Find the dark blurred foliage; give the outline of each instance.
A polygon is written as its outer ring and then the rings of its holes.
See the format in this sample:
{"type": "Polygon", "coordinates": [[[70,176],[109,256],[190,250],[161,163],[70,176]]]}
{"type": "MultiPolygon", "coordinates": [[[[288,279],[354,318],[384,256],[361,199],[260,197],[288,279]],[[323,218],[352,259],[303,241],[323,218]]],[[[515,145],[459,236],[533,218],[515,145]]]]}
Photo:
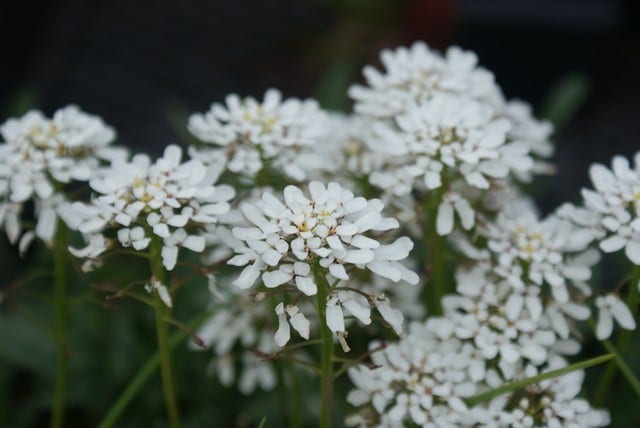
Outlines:
{"type": "MultiPolygon", "coordinates": [[[[640,50],[638,2],[617,0],[291,0],[269,1],[92,1],[68,0],[32,1],[0,1],[0,111],[3,118],[36,106],[48,113],[70,102],[90,112],[100,115],[118,130],[121,144],[158,154],[165,145],[184,139],[184,126],[188,112],[201,111],[230,92],[260,96],[265,89],[274,85],[290,96],[316,96],[328,108],[349,109],[346,87],[359,78],[364,63],[376,63],[379,49],[423,40],[440,49],[454,43],[478,53],[481,64],[493,71],[507,96],[531,101],[539,114],[552,117],[560,126],[556,135],[558,175],[542,180],[537,192],[543,210],[549,211],[565,200],[577,200],[579,189],[588,183],[587,166],[595,161],[608,163],[614,154],[630,155],[639,148],[640,50]]],[[[3,237],[0,249],[1,287],[6,291],[0,312],[0,426],[33,427],[46,425],[53,375],[54,344],[50,332],[48,273],[35,271],[34,264],[51,262],[49,253],[40,245],[22,262],[3,237]],[[17,279],[41,273],[45,276],[22,287],[17,279]]],[[[135,301],[105,302],[103,293],[81,283],[73,285],[78,297],[70,316],[74,327],[69,426],[93,426],[154,349],[150,310],[135,301]]],[[[209,353],[176,352],[178,386],[187,426],[255,426],[262,416],[267,414],[267,426],[279,426],[274,396],[258,394],[242,402],[235,391],[223,388],[204,376],[209,353]]],[[[160,426],[164,414],[157,375],[130,406],[118,426],[160,426]]],[[[630,389],[618,378],[616,397],[609,399],[616,427],[639,426],[630,389]]],[[[203,310],[204,281],[198,281],[191,291],[178,296],[190,310],[203,310]]],[[[195,315],[178,311],[177,318],[185,321],[195,315]]],[[[591,355],[601,352],[596,343],[588,349],[591,355]]],[[[597,377],[597,368],[588,372],[597,377]]]]}

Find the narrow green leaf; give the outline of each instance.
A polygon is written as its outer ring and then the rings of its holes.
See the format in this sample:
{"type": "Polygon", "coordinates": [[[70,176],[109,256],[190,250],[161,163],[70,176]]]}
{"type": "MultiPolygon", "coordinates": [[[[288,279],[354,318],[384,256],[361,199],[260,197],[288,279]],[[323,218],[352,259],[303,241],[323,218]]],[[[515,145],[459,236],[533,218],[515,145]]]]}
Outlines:
{"type": "Polygon", "coordinates": [[[588,97],[590,89],[590,80],[584,73],[578,72],[574,72],[569,74],[557,82],[551,89],[542,105],[541,113],[541,117],[547,119],[553,123],[556,131],[560,130],[568,124],[575,116],[580,108],[588,97]]]}
{"type": "Polygon", "coordinates": [[[266,416],[264,416],[261,420],[258,426],[258,428],[264,428],[266,424],[266,416]]]}
{"type": "Polygon", "coordinates": [[[473,406],[492,399],[501,395],[519,390],[533,384],[546,380],[562,376],[571,372],[588,368],[608,361],[614,358],[616,355],[612,353],[603,355],[558,369],[545,372],[533,377],[519,380],[503,385],[499,387],[467,398],[466,401],[469,406],[473,406]]]}

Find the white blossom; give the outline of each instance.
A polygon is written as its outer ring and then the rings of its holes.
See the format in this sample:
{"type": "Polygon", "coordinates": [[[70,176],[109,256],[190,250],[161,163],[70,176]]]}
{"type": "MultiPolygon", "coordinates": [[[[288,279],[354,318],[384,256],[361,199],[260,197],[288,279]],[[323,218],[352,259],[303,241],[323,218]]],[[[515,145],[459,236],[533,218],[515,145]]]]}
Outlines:
{"type": "MultiPolygon", "coordinates": [[[[326,186],[314,180],[309,185],[309,198],[296,186],[288,186],[284,191],[284,204],[270,193],[264,193],[259,203],[242,205],[242,211],[253,227],[234,227],[233,232],[234,236],[245,243],[244,247],[236,248],[236,256],[229,260],[229,264],[245,267],[233,284],[243,289],[251,287],[260,277],[265,287],[270,289],[285,286],[292,287],[304,296],[315,296],[321,284],[317,284],[311,269],[321,269],[328,284],[350,279],[349,271],[353,269],[364,269],[395,282],[405,281],[416,285],[418,276],[399,262],[406,258],[413,247],[412,241],[404,236],[389,244],[382,244],[371,236],[375,232],[382,232],[399,227],[395,219],[382,217],[383,204],[380,200],[355,197],[353,193],[333,181],[326,186]]],[[[370,321],[367,310],[370,303],[380,306],[373,296],[367,299],[345,290],[336,290],[327,295],[327,324],[333,332],[344,332],[344,322],[343,309],[366,324],[370,321]]],[[[392,311],[384,311],[383,316],[391,326],[398,330],[397,316],[392,316],[392,311]]]]}
{"type": "Polygon", "coordinates": [[[636,324],[632,314],[627,305],[614,294],[609,294],[605,296],[599,296],[596,300],[596,305],[598,309],[598,319],[596,329],[596,337],[600,340],[608,339],[611,335],[613,330],[613,322],[614,320],[623,328],[627,330],[635,330],[636,324]]]}
{"type": "Polygon", "coordinates": [[[640,151],[634,156],[634,166],[630,165],[628,160],[620,155],[613,158],[611,170],[600,164],[592,165],[589,172],[595,190],[583,189],[582,193],[585,207],[597,216],[598,228],[594,231],[590,228],[602,251],[609,253],[624,249],[626,255],[633,264],[640,266],[640,151]]]}
{"type": "MultiPolygon", "coordinates": [[[[234,189],[226,185],[214,186],[218,176],[195,159],[182,163],[182,149],[173,145],[166,148],[163,156],[154,163],[145,155],[135,155],[131,161],[115,161],[108,169],[91,180],[90,185],[94,193],[91,204],[76,202],[73,206],[75,214],[81,219],[76,226],[79,231],[89,236],[103,233],[107,229],[115,230],[118,243],[124,247],[132,247],[138,251],[146,250],[153,238],[162,241],[161,255],[164,267],[172,271],[177,261],[179,248],[183,247],[199,253],[204,250],[205,240],[201,233],[205,225],[215,224],[219,216],[229,211],[229,201],[234,195],[234,189]]],[[[92,238],[88,250],[75,250],[74,253],[93,258],[100,256],[92,238]]]]}
{"type": "Polygon", "coordinates": [[[327,165],[310,151],[319,143],[324,133],[327,119],[315,100],[300,100],[293,98],[282,100],[282,95],[277,89],[269,89],[265,94],[262,102],[250,97],[242,99],[235,94],[227,96],[225,104],[214,103],[206,114],[193,114],[189,120],[189,130],[209,147],[191,149],[191,155],[207,163],[210,159],[217,163],[221,162],[230,171],[254,178],[268,164],[275,169],[280,169],[286,175],[296,181],[306,180],[309,171],[316,169],[321,170],[327,165]]]}
{"type": "MultiPolygon", "coordinates": [[[[35,236],[48,243],[52,241],[59,217],[65,221],[73,221],[63,190],[64,186],[73,181],[88,182],[102,161],[110,161],[125,157],[125,151],[111,146],[116,133],[98,117],[82,112],[78,107],[71,105],[56,111],[51,119],[46,117],[40,112],[33,110],[18,118],[10,119],[0,126],[0,134],[4,142],[0,144],[0,225],[4,225],[11,243],[15,243],[22,232],[21,217],[26,203],[32,200],[35,206],[34,216],[36,220],[35,236]]],[[[25,239],[31,241],[34,235],[28,234],[25,239]]],[[[24,239],[19,247],[27,248],[24,239]]]]}
{"type": "Polygon", "coordinates": [[[477,66],[477,58],[474,53],[455,47],[449,48],[444,57],[421,42],[416,42],[410,48],[400,47],[393,51],[384,49],[379,56],[385,69],[383,73],[368,65],[363,71],[368,86],[355,85],[350,88],[349,94],[356,102],[354,109],[357,113],[377,117],[391,117],[403,112],[406,106],[422,102],[428,99],[435,93],[468,94],[474,99],[493,100],[498,96],[499,91],[490,72],[477,66]]]}

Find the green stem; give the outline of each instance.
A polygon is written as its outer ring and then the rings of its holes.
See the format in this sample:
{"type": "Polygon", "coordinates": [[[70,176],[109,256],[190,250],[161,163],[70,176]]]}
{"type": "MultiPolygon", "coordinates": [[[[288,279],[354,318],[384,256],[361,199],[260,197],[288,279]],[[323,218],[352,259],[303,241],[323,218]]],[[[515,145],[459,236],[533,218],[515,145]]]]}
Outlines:
{"type": "MultiPolygon", "coordinates": [[[[608,396],[618,370],[622,373],[634,390],[640,395],[640,383],[637,378],[622,357],[622,354],[628,350],[630,343],[632,331],[624,330],[619,333],[616,347],[610,340],[602,341],[604,347],[611,352],[616,352],[616,357],[612,362],[608,364],[599,382],[593,402],[597,406],[603,405],[605,400],[608,396]]],[[[638,281],[640,281],[640,266],[635,266],[629,284],[629,294],[627,300],[628,306],[634,319],[637,319],[638,307],[640,301],[640,297],[638,289],[638,281]]],[[[595,329],[595,322],[591,324],[595,329]]]]}
{"type": "MultiPolygon", "coordinates": [[[[166,320],[170,315],[169,309],[162,301],[158,293],[154,293],[153,305],[155,312],[155,320],[161,371],[162,382],[165,402],[168,417],[171,428],[180,428],[180,422],[178,409],[172,375],[171,356],[171,349],[168,336],[169,330],[166,320]]],[[[162,240],[154,239],[151,244],[150,249],[150,260],[153,277],[162,284],[168,287],[166,273],[162,264],[161,252],[162,244],[162,240]]]]}
{"type": "Polygon", "coordinates": [[[302,425],[302,392],[300,386],[299,374],[291,361],[286,361],[286,368],[290,375],[291,383],[290,391],[291,401],[291,409],[290,428],[300,428],[302,425]]]}
{"type": "MultiPolygon", "coordinates": [[[[610,340],[605,340],[601,342],[607,351],[615,355],[612,364],[614,364],[614,369],[613,373],[615,374],[615,368],[617,367],[623,375],[639,398],[640,398],[640,381],[633,372],[631,368],[620,354],[621,350],[616,348],[616,347],[610,340]]],[[[600,405],[604,400],[605,396],[601,396],[603,393],[600,389],[596,398],[599,403],[595,405],[600,405]]],[[[608,389],[603,392],[608,393],[608,389]]]]}
{"type": "Polygon", "coordinates": [[[423,237],[425,245],[425,251],[427,255],[426,265],[428,274],[425,288],[423,290],[424,302],[428,316],[433,316],[442,315],[442,308],[441,303],[442,297],[447,293],[446,284],[446,237],[440,236],[437,232],[437,219],[438,209],[443,197],[444,187],[442,187],[431,191],[423,208],[424,216],[423,222],[424,226],[423,237]]]}
{"type": "MultiPolygon", "coordinates": [[[[114,426],[124,411],[129,405],[155,372],[160,365],[160,356],[159,352],[155,352],[144,364],[136,374],[127,386],[118,397],[98,426],[98,428],[110,428],[114,426]]],[[[181,330],[170,336],[169,343],[170,350],[174,348],[180,344],[189,337],[189,332],[181,330]]],[[[195,328],[210,316],[210,313],[204,312],[187,324],[191,328],[195,328]]]]}
{"type": "Polygon", "coordinates": [[[327,297],[330,287],[326,280],[325,273],[322,268],[318,263],[313,263],[313,274],[318,290],[317,297],[318,313],[321,335],[321,358],[320,365],[321,369],[320,376],[320,428],[331,428],[332,424],[332,407],[333,385],[334,380],[333,371],[333,353],[334,349],[333,336],[326,323],[326,313],[327,297]]]}
{"type": "Polygon", "coordinates": [[[64,426],[65,412],[68,388],[69,366],[69,358],[67,332],[67,312],[66,299],[67,277],[67,251],[68,243],[66,226],[60,219],[58,221],[54,245],[54,332],[56,340],[57,350],[57,362],[56,375],[51,424],[52,428],[60,428],[64,426]]]}
{"type": "Polygon", "coordinates": [[[570,365],[562,368],[553,370],[528,378],[519,380],[505,384],[499,387],[467,398],[465,400],[468,406],[473,406],[492,399],[504,394],[514,392],[530,385],[538,383],[542,381],[559,377],[577,370],[582,370],[608,361],[614,358],[616,354],[605,354],[591,359],[576,363],[570,365]]]}

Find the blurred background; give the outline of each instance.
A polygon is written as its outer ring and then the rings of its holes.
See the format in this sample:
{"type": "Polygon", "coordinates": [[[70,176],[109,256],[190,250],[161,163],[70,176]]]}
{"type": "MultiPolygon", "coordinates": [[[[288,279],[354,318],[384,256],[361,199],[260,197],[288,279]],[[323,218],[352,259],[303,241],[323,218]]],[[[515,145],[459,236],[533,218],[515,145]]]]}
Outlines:
{"type": "MultiPolygon", "coordinates": [[[[640,51],[639,2],[631,0],[358,0],[135,1],[114,0],[107,2],[72,0],[26,1],[0,1],[0,119],[19,114],[34,106],[49,114],[66,103],[76,103],[87,111],[99,115],[118,130],[120,144],[157,154],[168,144],[183,141],[188,113],[204,110],[230,92],[261,97],[267,87],[278,87],[288,96],[317,97],[326,108],[348,110],[350,105],[345,92],[352,82],[361,80],[360,68],[367,63],[377,64],[379,50],[422,40],[441,50],[454,43],[477,53],[481,64],[494,72],[507,97],[530,101],[539,117],[551,118],[558,128],[555,136],[557,175],[543,183],[538,197],[543,210],[549,211],[565,200],[577,200],[579,189],[588,184],[587,167],[594,161],[608,163],[614,154],[630,155],[640,147],[640,51]]],[[[39,426],[47,421],[46,390],[48,360],[54,357],[41,350],[48,339],[31,326],[15,326],[6,316],[0,322],[0,364],[0,426],[39,426]],[[14,422],[18,410],[25,421],[14,422]]],[[[146,333],[113,333],[132,329],[114,312],[85,327],[88,335],[101,331],[94,344],[109,355],[109,369],[99,367],[94,356],[88,356],[84,373],[92,383],[73,393],[72,426],[92,426],[101,409],[111,402],[153,347],[153,339],[141,346],[136,335],[146,333]]],[[[9,287],[23,272],[14,267],[19,261],[3,236],[0,251],[3,273],[0,288],[9,287]]],[[[204,356],[199,363],[187,358],[184,376],[201,376],[207,360],[204,356]]],[[[199,393],[205,420],[220,420],[206,413],[207,391],[194,388],[192,395],[199,393]]],[[[150,421],[132,409],[124,426],[138,426],[136,421],[150,421]]],[[[161,397],[153,391],[147,410],[162,406],[161,397]]],[[[243,427],[236,415],[226,421],[243,427]]],[[[619,420],[617,426],[632,426],[619,420]]]]}

